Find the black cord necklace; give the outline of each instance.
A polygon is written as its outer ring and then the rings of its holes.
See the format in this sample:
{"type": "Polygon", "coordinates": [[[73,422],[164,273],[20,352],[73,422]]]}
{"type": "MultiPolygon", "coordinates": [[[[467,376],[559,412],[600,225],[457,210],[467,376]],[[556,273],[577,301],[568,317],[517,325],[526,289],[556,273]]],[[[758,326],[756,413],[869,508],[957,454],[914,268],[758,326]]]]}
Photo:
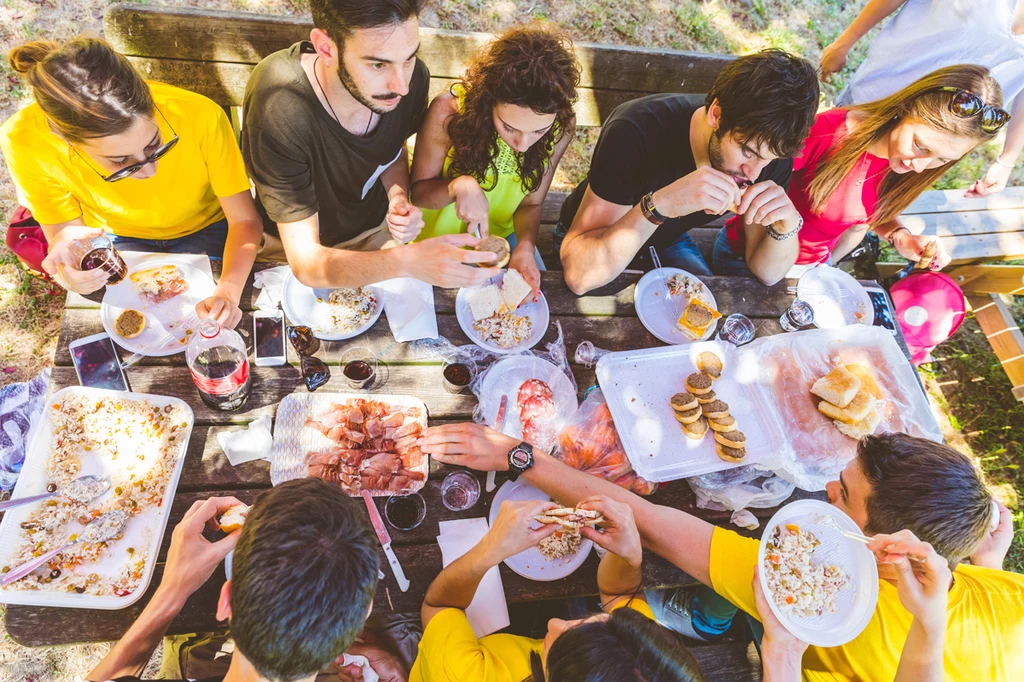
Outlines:
{"type": "MultiPolygon", "coordinates": [[[[318,54],[313,64],[314,77],[320,91],[334,119],[343,127],[338,116],[334,110],[326,93],[321,83],[320,83],[317,71],[317,64],[319,60],[319,54],[318,54]]],[[[374,114],[373,110],[367,107],[370,113],[366,129],[364,132],[363,136],[364,138],[368,134],[373,121],[374,114]]]]}

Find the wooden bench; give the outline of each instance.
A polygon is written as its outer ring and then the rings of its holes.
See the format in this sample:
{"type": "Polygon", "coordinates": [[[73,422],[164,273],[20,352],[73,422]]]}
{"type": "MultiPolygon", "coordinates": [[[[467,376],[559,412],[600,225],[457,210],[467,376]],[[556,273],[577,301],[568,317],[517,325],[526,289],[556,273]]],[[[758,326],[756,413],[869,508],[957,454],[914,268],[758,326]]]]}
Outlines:
{"type": "MultiPolygon", "coordinates": [[[[308,19],[232,12],[161,8],[138,5],[122,5],[109,8],[104,17],[105,37],[151,80],[161,81],[204,94],[228,110],[237,132],[246,82],[253,67],[266,56],[308,37],[313,24],[308,19]]],[[[577,107],[578,127],[598,126],[620,103],[655,92],[705,93],[730,56],[665,50],[577,43],[575,48],[583,69],[577,107]]],[[[458,32],[421,28],[419,55],[431,71],[431,96],[446,89],[462,76],[473,53],[492,38],[489,34],[458,32]]],[[[709,680],[761,680],[759,658],[752,644],[730,643],[694,650],[709,680]]],[[[552,266],[551,230],[565,193],[551,195],[544,207],[542,253],[552,266]]]]}

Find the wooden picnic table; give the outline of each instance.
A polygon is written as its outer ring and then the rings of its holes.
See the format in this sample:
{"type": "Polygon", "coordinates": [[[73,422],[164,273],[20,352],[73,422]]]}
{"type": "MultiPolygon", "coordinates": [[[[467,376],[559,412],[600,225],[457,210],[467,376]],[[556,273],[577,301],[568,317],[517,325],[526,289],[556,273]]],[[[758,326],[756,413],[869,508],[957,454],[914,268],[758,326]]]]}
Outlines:
{"type": "MultiPolygon", "coordinates": [[[[268,461],[254,461],[232,467],[214,438],[219,431],[237,429],[261,415],[275,415],[276,406],[288,394],[305,391],[296,354],[289,344],[286,367],[251,367],[255,380],[247,406],[233,413],[212,410],[201,401],[185,365],[184,352],[167,358],[147,358],[126,371],[132,391],[175,396],[187,402],[195,412],[195,423],[153,580],[145,596],[129,608],[111,611],[19,606],[7,607],[6,630],[20,645],[37,646],[117,639],[128,629],[159,584],[172,529],[194,501],[215,495],[233,495],[250,504],[271,485],[268,461]]],[[[538,349],[558,337],[555,322],[559,322],[580,395],[596,382],[594,369],[573,363],[574,348],[584,340],[607,350],[637,349],[663,345],[644,328],[634,311],[632,290],[641,275],[627,273],[589,295],[577,297],[565,285],[561,271],[542,272],[542,287],[549,303],[552,323],[538,349]]],[[[366,334],[346,342],[323,342],[318,356],[333,366],[332,378],[321,392],[350,392],[337,364],[343,350],[354,345],[369,347],[386,366],[387,383],[374,392],[415,395],[427,403],[430,425],[471,420],[476,401],[474,395],[450,395],[442,386],[440,358],[427,357],[412,344],[396,343],[383,316],[366,334]]],[[[487,516],[492,493],[483,493],[481,501],[467,512],[450,512],[440,502],[440,482],[452,467],[431,462],[429,479],[422,493],[428,505],[426,520],[412,531],[391,530],[394,548],[412,585],[408,592],[400,592],[381,551],[381,565],[387,577],[379,582],[374,611],[417,611],[429,584],[442,568],[441,553],[436,541],[439,520],[487,516]]],[[[714,277],[706,279],[724,316],[741,311],[755,322],[758,336],[781,333],[778,319],[794,299],[791,280],[768,288],[752,278],[714,277]]],[[[97,301],[69,294],[51,377],[51,392],[78,383],[68,350],[69,341],[103,331],[97,301]]],[[[501,565],[501,573],[508,601],[522,602],[596,594],[597,559],[592,555],[578,571],[563,580],[533,583],[501,565]]],[[[225,626],[215,620],[215,605],[224,576],[222,567],[187,603],[168,631],[173,634],[217,630],[225,626]]],[[[731,514],[698,508],[691,488],[682,480],[662,486],[651,499],[659,504],[673,506],[725,527],[731,514]]],[[[456,345],[469,343],[454,315],[455,290],[434,289],[439,333],[456,345]]],[[[663,559],[645,552],[644,585],[653,588],[692,584],[694,580],[663,559]]],[[[252,306],[258,294],[250,281],[242,297],[243,318],[237,329],[252,347],[252,306]]],[[[795,492],[793,498],[824,498],[824,493],[795,492]]],[[[777,509],[752,510],[760,519],[768,519],[777,509]]],[[[213,262],[214,275],[220,275],[220,262],[213,262]]],[[[275,264],[257,264],[257,271],[275,264]]]]}

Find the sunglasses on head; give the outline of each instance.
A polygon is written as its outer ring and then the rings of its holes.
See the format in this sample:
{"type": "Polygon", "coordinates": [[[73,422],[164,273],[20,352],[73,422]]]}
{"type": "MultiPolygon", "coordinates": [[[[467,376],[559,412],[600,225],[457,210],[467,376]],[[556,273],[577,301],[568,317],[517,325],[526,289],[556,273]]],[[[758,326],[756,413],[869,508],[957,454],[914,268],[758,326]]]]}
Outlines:
{"type": "Polygon", "coordinates": [[[321,360],[312,355],[320,349],[320,341],[308,326],[289,326],[287,330],[288,339],[300,357],[302,375],[308,391],[312,392],[323,386],[331,378],[330,368],[321,360]]]}
{"type": "Polygon", "coordinates": [[[947,86],[938,88],[939,91],[955,93],[950,103],[950,111],[960,118],[970,118],[981,114],[981,127],[985,132],[994,133],[1001,129],[1011,118],[1010,114],[1002,108],[986,104],[980,97],[973,93],[956,87],[947,86]]]}
{"type": "MultiPolygon", "coordinates": [[[[131,176],[147,165],[156,161],[168,153],[178,142],[179,138],[167,119],[158,108],[154,107],[168,127],[171,131],[173,137],[167,142],[162,145],[142,161],[125,167],[109,175],[105,176],[94,168],[93,168],[104,182],[116,182],[131,176]]],[[[77,155],[81,156],[81,154],[76,148],[72,147],[77,155]]],[[[92,165],[87,163],[91,169],[92,165]]]]}

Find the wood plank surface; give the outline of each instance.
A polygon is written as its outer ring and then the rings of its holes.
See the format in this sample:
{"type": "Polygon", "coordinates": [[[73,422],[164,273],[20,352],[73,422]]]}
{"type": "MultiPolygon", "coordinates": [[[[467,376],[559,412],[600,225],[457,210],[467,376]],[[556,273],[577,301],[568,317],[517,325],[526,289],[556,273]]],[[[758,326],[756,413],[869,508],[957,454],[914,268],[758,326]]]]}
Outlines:
{"type": "Polygon", "coordinates": [[[730,642],[703,646],[697,645],[688,647],[696,660],[707,682],[759,682],[763,679],[761,659],[753,642],[730,642]]]}
{"type": "Polygon", "coordinates": [[[996,209],[1024,209],[1024,187],[1008,187],[1002,192],[985,197],[973,198],[964,198],[964,190],[932,190],[923,192],[902,215],[915,215],[929,213],[972,212],[986,211],[996,209]]]}
{"type": "MultiPolygon", "coordinates": [[[[105,38],[125,55],[221,63],[254,64],[273,52],[308,38],[313,22],[307,17],[288,17],[249,13],[185,8],[161,8],[142,5],[116,5],[107,10],[104,19],[105,38]]],[[[582,67],[581,85],[586,88],[628,90],[648,93],[670,91],[702,93],[708,91],[720,69],[735,57],[725,55],[652,48],[576,43],[575,50],[582,67]]],[[[493,38],[490,34],[450,31],[421,27],[419,56],[437,78],[461,78],[474,52],[493,38]]]]}
{"type": "Polygon", "coordinates": [[[1005,302],[996,294],[988,295],[971,295],[966,298],[972,307],[976,319],[1011,382],[1014,397],[1020,401],[1024,401],[1024,335],[1005,302]]]}

